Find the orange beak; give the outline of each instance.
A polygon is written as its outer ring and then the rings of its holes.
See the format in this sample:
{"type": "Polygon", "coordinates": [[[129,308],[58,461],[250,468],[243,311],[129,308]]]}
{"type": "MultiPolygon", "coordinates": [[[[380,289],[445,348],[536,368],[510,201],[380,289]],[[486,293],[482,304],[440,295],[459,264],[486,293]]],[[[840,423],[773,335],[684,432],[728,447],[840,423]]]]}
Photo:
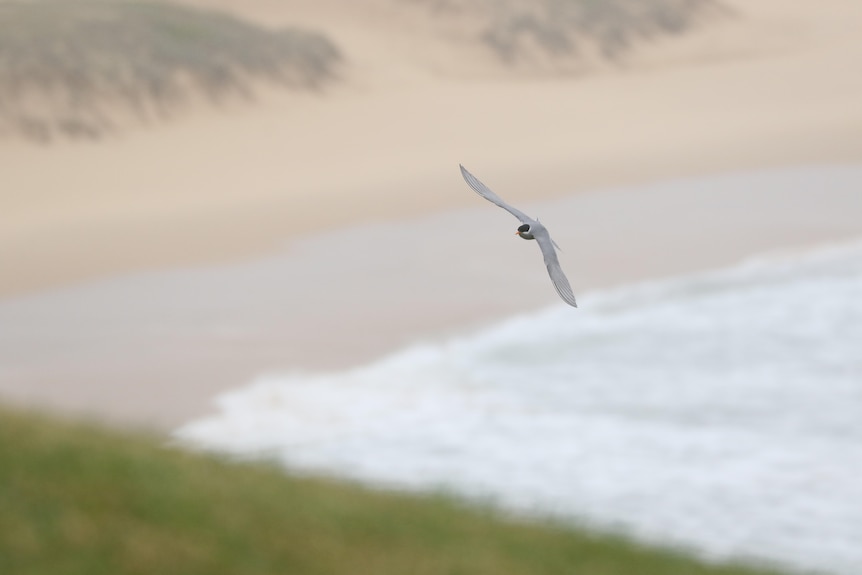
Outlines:
{"type": "Polygon", "coordinates": [[[521,232],[520,231],[516,231],[515,234],[516,235],[520,235],[521,232]]]}

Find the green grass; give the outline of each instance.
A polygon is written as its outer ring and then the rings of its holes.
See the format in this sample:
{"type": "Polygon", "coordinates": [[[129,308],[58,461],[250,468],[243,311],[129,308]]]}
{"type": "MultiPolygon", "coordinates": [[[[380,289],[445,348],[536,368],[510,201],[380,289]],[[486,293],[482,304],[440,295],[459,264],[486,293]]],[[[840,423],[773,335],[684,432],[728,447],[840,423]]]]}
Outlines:
{"type": "Polygon", "coordinates": [[[327,480],[292,477],[263,464],[238,464],[169,448],[156,438],[101,429],[97,427],[0,409],[0,573],[21,575],[228,574],[414,574],[527,575],[535,573],[593,575],[752,575],[765,572],[737,566],[707,566],[678,553],[645,548],[615,537],[598,536],[561,527],[508,520],[487,509],[473,509],[444,496],[419,497],[387,493],[327,480]]]}
{"type": "Polygon", "coordinates": [[[296,28],[269,30],[225,14],[164,3],[111,0],[31,0],[27,2],[0,0],[0,134],[23,136],[35,141],[47,141],[56,137],[95,138],[115,130],[120,118],[130,116],[144,122],[163,120],[180,110],[191,98],[198,97],[217,103],[232,97],[248,98],[254,81],[265,81],[297,89],[318,90],[335,77],[340,54],[335,45],[320,33],[296,28]]]}

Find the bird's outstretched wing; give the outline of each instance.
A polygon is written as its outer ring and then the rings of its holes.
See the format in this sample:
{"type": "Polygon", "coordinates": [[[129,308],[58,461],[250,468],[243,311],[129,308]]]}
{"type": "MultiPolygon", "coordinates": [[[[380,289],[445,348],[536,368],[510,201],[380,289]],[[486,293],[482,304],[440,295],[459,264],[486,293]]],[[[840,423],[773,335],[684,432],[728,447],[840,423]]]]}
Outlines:
{"type": "Polygon", "coordinates": [[[512,214],[523,223],[530,225],[530,231],[538,243],[543,254],[545,264],[555,289],[563,300],[573,307],[577,307],[576,300],[569,283],[560,265],[555,249],[556,244],[550,236],[547,230],[538,220],[534,220],[505,202],[460,164],[461,173],[464,179],[473,190],[481,196],[512,214]]]}
{"type": "Polygon", "coordinates": [[[554,243],[545,227],[540,225],[534,226],[532,232],[541,249],[546,267],[553,284],[556,290],[560,296],[565,302],[574,307],[578,307],[573,293],[569,283],[561,267],[554,247],[554,243]]]}
{"type": "Polygon", "coordinates": [[[463,178],[476,193],[493,203],[509,212],[517,218],[523,223],[532,224],[535,220],[527,216],[522,212],[506,203],[496,194],[461,165],[459,164],[463,178]]]}

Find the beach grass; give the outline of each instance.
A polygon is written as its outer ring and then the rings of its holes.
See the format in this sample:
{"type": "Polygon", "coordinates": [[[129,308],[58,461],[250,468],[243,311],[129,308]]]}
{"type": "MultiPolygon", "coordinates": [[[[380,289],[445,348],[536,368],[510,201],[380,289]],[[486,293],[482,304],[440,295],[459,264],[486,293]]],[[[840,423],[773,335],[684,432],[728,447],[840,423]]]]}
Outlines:
{"type": "MultiPolygon", "coordinates": [[[[0,137],[21,137],[43,143],[57,138],[94,140],[131,124],[167,121],[199,98],[214,103],[253,96],[259,81],[299,90],[320,91],[337,78],[344,55],[323,31],[296,27],[269,29],[222,12],[156,1],[108,0],[0,0],[0,137]]],[[[484,44],[504,64],[565,70],[593,60],[618,61],[643,42],[682,33],[728,12],[721,0],[425,0],[409,0],[437,17],[446,31],[461,27],[460,10],[479,12],[482,21],[468,35],[470,42],[484,44]]]]}
{"type": "Polygon", "coordinates": [[[719,0],[465,0],[417,0],[429,6],[438,14],[471,7],[485,14],[486,24],[477,30],[477,36],[484,42],[504,61],[514,63],[535,53],[554,58],[571,58],[597,57],[601,59],[617,61],[639,44],[665,36],[678,35],[715,18],[727,16],[731,11],[719,0]]]}
{"type": "Polygon", "coordinates": [[[489,574],[576,573],[580,575],[753,575],[766,572],[735,565],[707,565],[678,552],[646,548],[617,537],[601,536],[564,527],[509,519],[488,508],[473,508],[451,497],[436,495],[420,496],[388,493],[332,480],[291,476],[268,464],[235,463],[166,446],[164,439],[0,408],[0,572],[19,575],[40,574],[250,574],[277,573],[304,574],[489,574]]]}
{"type": "Polygon", "coordinates": [[[164,3],[111,0],[83,0],[11,2],[0,0],[0,134],[21,136],[41,142],[58,137],[94,139],[114,130],[121,120],[131,119],[147,122],[166,119],[194,98],[220,103],[231,97],[249,98],[255,81],[264,81],[296,89],[318,90],[334,79],[341,56],[337,47],[322,33],[299,28],[267,29],[220,12],[164,3]]]}

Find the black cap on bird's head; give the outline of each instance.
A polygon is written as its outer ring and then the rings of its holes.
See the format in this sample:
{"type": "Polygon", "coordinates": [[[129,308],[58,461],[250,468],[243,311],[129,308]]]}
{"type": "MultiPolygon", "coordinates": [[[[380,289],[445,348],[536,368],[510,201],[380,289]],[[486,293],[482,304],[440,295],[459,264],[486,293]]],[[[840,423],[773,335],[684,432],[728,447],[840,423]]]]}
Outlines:
{"type": "Polygon", "coordinates": [[[520,236],[524,239],[534,239],[533,235],[530,232],[531,226],[528,224],[523,224],[517,228],[516,235],[520,236]]]}

